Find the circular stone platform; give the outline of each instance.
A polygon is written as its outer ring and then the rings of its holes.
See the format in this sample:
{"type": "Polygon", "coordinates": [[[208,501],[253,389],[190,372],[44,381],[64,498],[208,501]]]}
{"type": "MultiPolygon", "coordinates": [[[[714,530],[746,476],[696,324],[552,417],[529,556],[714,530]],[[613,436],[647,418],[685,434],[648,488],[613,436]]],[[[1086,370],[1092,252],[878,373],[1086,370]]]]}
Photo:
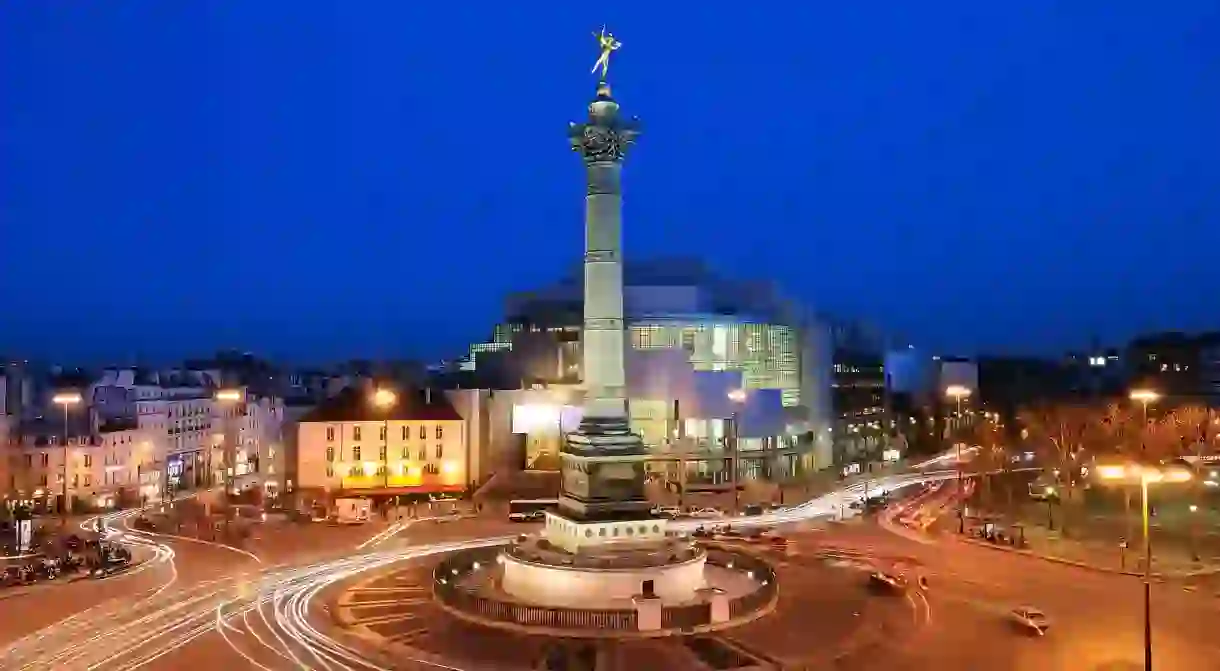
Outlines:
{"type": "MultiPolygon", "coordinates": [[[[520,602],[543,606],[583,607],[595,604],[605,607],[632,608],[636,597],[647,594],[657,597],[665,603],[681,603],[697,600],[699,591],[710,586],[705,572],[707,553],[690,543],[672,539],[640,546],[601,546],[573,554],[557,548],[544,538],[530,538],[507,547],[500,555],[499,589],[520,602]]],[[[718,576],[712,583],[726,582],[742,592],[754,591],[754,582],[733,581],[731,576],[718,576]]]]}
{"type": "Polygon", "coordinates": [[[600,552],[565,555],[559,550],[529,540],[518,545],[464,550],[447,557],[435,568],[433,590],[436,603],[449,614],[468,622],[519,633],[576,638],[642,638],[710,632],[737,626],[761,617],[774,608],[778,594],[775,570],[766,561],[743,553],[718,549],[703,549],[678,540],[650,548],[618,548],[614,553],[623,562],[635,561],[637,566],[605,567],[611,556],[600,552]],[[657,575],[658,568],[670,581],[670,597],[646,593],[648,587],[637,580],[642,575],[657,575]],[[506,572],[523,571],[513,583],[519,594],[510,593],[503,588],[506,572]],[[562,586],[577,587],[576,597],[564,597],[562,586]],[[599,579],[613,584],[599,590],[592,584],[599,579]],[[560,580],[554,577],[562,572],[571,573],[560,580]],[[612,575],[630,576],[616,581],[612,575]],[[539,592],[527,591],[535,584],[539,592]]]}

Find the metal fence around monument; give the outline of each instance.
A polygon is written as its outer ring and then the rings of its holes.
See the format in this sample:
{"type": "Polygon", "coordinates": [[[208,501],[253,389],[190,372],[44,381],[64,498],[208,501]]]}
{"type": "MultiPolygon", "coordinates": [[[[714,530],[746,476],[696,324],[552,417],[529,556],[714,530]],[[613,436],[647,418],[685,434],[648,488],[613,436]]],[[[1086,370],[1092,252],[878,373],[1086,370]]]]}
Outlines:
{"type": "Polygon", "coordinates": [[[434,588],[437,598],[450,607],[477,616],[501,622],[537,627],[618,631],[634,631],[638,629],[637,612],[633,609],[589,609],[537,606],[510,602],[481,596],[459,584],[472,570],[496,561],[503,547],[491,547],[461,552],[440,562],[434,572],[434,588]]]}
{"type": "Polygon", "coordinates": [[[777,597],[777,578],[775,570],[769,563],[757,557],[739,552],[732,552],[708,547],[708,563],[715,566],[749,573],[753,579],[759,582],[760,587],[749,594],[733,598],[729,602],[729,618],[734,619],[748,615],[764,607],[777,597]]]}

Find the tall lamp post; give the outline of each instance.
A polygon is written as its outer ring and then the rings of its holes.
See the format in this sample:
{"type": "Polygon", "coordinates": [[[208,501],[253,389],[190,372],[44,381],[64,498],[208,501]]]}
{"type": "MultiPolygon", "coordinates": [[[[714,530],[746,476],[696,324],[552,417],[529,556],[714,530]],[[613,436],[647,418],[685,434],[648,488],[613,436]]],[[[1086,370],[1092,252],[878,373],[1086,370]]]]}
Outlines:
{"type": "MultiPolygon", "coordinates": [[[[1129,391],[1129,399],[1140,403],[1142,411],[1142,422],[1140,428],[1140,439],[1141,457],[1146,457],[1146,437],[1148,429],[1148,405],[1154,403],[1160,399],[1160,393],[1152,389],[1146,388],[1136,388],[1129,391]]],[[[1132,510],[1131,509],[1131,491],[1128,487],[1125,492],[1125,514],[1128,539],[1134,535],[1132,510]]]]}
{"type": "Polygon", "coordinates": [[[383,485],[388,491],[389,469],[389,453],[388,449],[389,439],[389,425],[390,411],[397,403],[398,399],[397,395],[393,390],[386,388],[378,388],[371,397],[372,404],[383,413],[383,425],[382,430],[383,444],[381,448],[381,456],[383,476],[383,485]]]}
{"type": "MultiPolygon", "coordinates": [[[[956,436],[954,442],[956,451],[957,483],[959,499],[958,507],[959,527],[959,533],[965,533],[965,512],[964,503],[963,472],[960,436],[956,436]]],[[[957,408],[957,417],[959,424],[963,419],[963,401],[971,396],[972,392],[970,388],[962,385],[950,385],[945,390],[945,395],[955,400],[957,408]]]]}
{"type": "Polygon", "coordinates": [[[237,389],[225,389],[217,392],[215,396],[216,401],[224,411],[224,436],[222,448],[224,469],[222,479],[224,508],[224,531],[226,539],[229,538],[230,524],[229,498],[235,473],[236,447],[237,435],[230,439],[229,434],[231,427],[231,416],[235,405],[245,399],[244,393],[237,389]]]}
{"type": "Polygon", "coordinates": [[[740,499],[738,484],[739,484],[739,440],[740,436],[739,425],[740,416],[739,409],[747,401],[747,393],[742,389],[735,389],[726,394],[734,408],[732,414],[732,442],[730,455],[731,467],[731,483],[733,490],[733,504],[732,513],[735,517],[739,513],[740,499]]]}
{"type": "Polygon", "coordinates": [[[1160,483],[1179,483],[1188,481],[1193,477],[1189,470],[1178,468],[1159,468],[1136,465],[1107,465],[1098,467],[1097,472],[1099,477],[1106,480],[1115,480],[1129,483],[1135,479],[1139,482],[1141,493],[1142,524],[1144,548],[1143,595],[1143,646],[1145,671],[1152,671],[1151,611],[1150,604],[1151,565],[1152,556],[1150,532],[1149,493],[1149,485],[1160,483]]]}
{"type": "Polygon", "coordinates": [[[68,465],[70,456],[68,443],[69,423],[69,408],[81,404],[83,400],[81,394],[73,391],[56,393],[52,398],[53,403],[61,406],[63,413],[62,460],[61,476],[62,474],[61,525],[66,529],[68,520],[69,508],[69,491],[68,478],[69,472],[68,465]]]}

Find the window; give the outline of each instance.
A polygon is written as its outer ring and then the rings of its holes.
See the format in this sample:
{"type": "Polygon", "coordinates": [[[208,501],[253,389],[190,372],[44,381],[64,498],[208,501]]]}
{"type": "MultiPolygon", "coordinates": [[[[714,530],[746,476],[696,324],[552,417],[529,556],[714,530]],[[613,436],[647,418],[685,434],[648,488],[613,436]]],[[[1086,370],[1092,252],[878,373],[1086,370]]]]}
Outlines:
{"type": "Polygon", "coordinates": [[[405,460],[409,459],[409,448],[405,447],[403,447],[401,453],[401,457],[404,461],[405,460]]]}
{"type": "Polygon", "coordinates": [[[90,487],[91,485],[91,476],[89,475],[85,475],[84,478],[83,483],[85,487],[90,487]]]}
{"type": "Polygon", "coordinates": [[[331,465],[327,465],[326,470],[326,477],[330,478],[335,476],[334,475],[334,470],[332,466],[331,465]]]}
{"type": "Polygon", "coordinates": [[[39,477],[39,484],[44,487],[47,486],[47,476],[44,474],[39,477]]]}
{"type": "Polygon", "coordinates": [[[409,440],[409,434],[408,427],[404,425],[401,429],[401,436],[404,441],[409,440]]]}
{"type": "Polygon", "coordinates": [[[379,440],[383,441],[387,441],[387,428],[383,425],[379,430],[379,440]]]}
{"type": "Polygon", "coordinates": [[[335,440],[335,431],[334,427],[327,426],[326,431],[326,440],[329,442],[335,440]]]}
{"type": "Polygon", "coordinates": [[[421,440],[426,439],[426,428],[424,425],[420,425],[419,430],[419,437],[421,440]]]}
{"type": "Polygon", "coordinates": [[[443,438],[443,426],[439,424],[435,428],[435,439],[439,440],[443,438]]]}
{"type": "Polygon", "coordinates": [[[24,465],[28,468],[32,466],[32,455],[24,455],[24,465]]]}
{"type": "Polygon", "coordinates": [[[91,455],[84,455],[84,467],[89,468],[92,464],[92,460],[91,455]]]}
{"type": "Polygon", "coordinates": [[[357,461],[361,460],[361,446],[353,446],[352,449],[352,459],[357,461]]]}
{"type": "Polygon", "coordinates": [[[426,446],[420,446],[418,453],[418,461],[426,461],[427,457],[426,452],[426,446]]]}
{"type": "Polygon", "coordinates": [[[40,458],[41,466],[46,467],[49,463],[49,455],[46,453],[41,453],[40,458]]]}
{"type": "Polygon", "coordinates": [[[443,444],[437,444],[435,447],[435,459],[443,459],[443,444]]]}
{"type": "Polygon", "coordinates": [[[384,462],[387,458],[387,448],[383,445],[379,450],[379,459],[384,462]]]}
{"type": "Polygon", "coordinates": [[[333,462],[335,459],[335,447],[326,447],[326,462],[333,462]]]}

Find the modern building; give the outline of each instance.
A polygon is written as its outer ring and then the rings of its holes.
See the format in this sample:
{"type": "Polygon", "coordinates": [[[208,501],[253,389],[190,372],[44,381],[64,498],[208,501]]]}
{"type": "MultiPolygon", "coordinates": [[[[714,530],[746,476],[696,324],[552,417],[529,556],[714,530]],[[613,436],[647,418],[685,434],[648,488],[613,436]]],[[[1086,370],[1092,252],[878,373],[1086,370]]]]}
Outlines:
{"type": "Polygon", "coordinates": [[[396,390],[383,395],[371,386],[346,388],[302,415],[296,424],[295,464],[286,468],[295,475],[298,506],[341,497],[360,496],[383,500],[392,498],[466,492],[478,480],[480,454],[471,451],[465,421],[443,393],[425,390],[396,390]]]}
{"type": "MultiPolygon", "coordinates": [[[[729,281],[712,273],[701,263],[684,258],[625,263],[623,297],[627,331],[626,363],[632,428],[654,452],[672,452],[681,438],[685,451],[712,453],[722,450],[737,412],[736,431],[745,450],[752,444],[779,446],[788,471],[829,467],[831,460],[830,335],[826,321],[802,311],[766,283],[729,281]],[[726,398],[742,391],[750,412],[741,412],[726,398]]],[[[478,385],[501,389],[563,389],[565,397],[578,392],[582,377],[583,273],[575,272],[552,287],[511,296],[506,303],[506,320],[494,329],[491,342],[472,345],[468,365],[477,373],[478,385]]],[[[513,411],[514,418],[577,413],[582,401],[569,398],[567,407],[513,411]]],[[[528,444],[561,444],[558,435],[529,435],[528,444]]],[[[550,434],[550,422],[514,421],[514,427],[533,426],[550,434]]]]}

